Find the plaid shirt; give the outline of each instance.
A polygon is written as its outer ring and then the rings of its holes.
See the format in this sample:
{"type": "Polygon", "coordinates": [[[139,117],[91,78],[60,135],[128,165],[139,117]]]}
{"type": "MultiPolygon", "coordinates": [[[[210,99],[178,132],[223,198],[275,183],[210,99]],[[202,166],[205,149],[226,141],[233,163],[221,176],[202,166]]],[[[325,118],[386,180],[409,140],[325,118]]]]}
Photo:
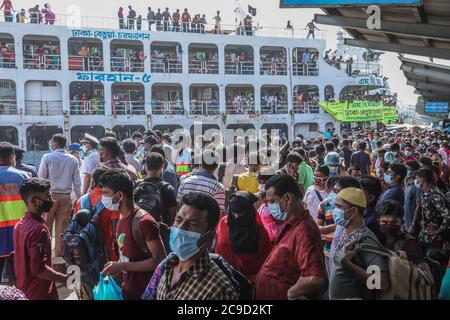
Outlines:
{"type": "Polygon", "coordinates": [[[111,169],[120,169],[126,172],[129,176],[132,181],[136,180],[137,178],[137,176],[124,164],[119,160],[117,159],[112,159],[108,161],[103,163],[103,165],[111,169]]]}
{"type": "Polygon", "coordinates": [[[166,268],[158,286],[157,293],[157,300],[237,300],[238,296],[232,284],[228,278],[214,262],[210,260],[209,255],[206,251],[191,267],[182,273],[179,281],[172,287],[170,287],[172,279],[174,267],[178,264],[179,258],[175,255],[167,261],[166,268]]]}

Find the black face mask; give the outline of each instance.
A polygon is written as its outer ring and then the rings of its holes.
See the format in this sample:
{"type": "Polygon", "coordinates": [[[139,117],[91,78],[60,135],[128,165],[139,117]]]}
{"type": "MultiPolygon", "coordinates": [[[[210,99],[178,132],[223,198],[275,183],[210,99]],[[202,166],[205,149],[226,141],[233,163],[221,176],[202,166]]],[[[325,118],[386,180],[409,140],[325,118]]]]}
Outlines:
{"type": "Polygon", "coordinates": [[[46,213],[50,211],[53,206],[53,201],[38,199],[42,201],[42,205],[38,208],[44,213],[46,213]]]}

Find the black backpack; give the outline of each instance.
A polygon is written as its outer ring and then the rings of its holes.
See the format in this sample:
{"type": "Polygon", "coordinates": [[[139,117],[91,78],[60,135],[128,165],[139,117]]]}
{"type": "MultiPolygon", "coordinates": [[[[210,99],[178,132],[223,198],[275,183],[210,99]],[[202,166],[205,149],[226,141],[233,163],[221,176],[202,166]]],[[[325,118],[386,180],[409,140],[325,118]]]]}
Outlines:
{"type": "Polygon", "coordinates": [[[163,183],[159,183],[157,184],[152,182],[144,181],[137,185],[134,191],[133,197],[135,202],[137,206],[149,213],[154,217],[157,222],[165,222],[167,225],[168,219],[166,211],[165,213],[164,205],[162,199],[162,195],[161,191],[163,187],[163,183]]]}
{"type": "Polygon", "coordinates": [[[101,201],[93,207],[90,205],[89,193],[80,199],[80,205],[81,209],[74,215],[67,229],[63,235],[63,257],[67,265],[77,265],[81,271],[81,282],[93,287],[99,282],[99,273],[103,270],[104,266],[109,259],[107,246],[104,239],[104,236],[100,228],[99,218],[104,206],[101,201]]]}

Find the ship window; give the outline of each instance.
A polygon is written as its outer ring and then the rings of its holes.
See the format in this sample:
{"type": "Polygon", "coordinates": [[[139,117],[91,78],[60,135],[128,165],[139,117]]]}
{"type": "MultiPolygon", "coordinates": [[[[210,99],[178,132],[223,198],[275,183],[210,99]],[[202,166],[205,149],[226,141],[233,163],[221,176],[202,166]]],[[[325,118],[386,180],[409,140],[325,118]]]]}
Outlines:
{"type": "Polygon", "coordinates": [[[43,81],[42,84],[43,82],[43,87],[55,87],[57,86],[57,82],[55,81],[43,81]]]}
{"type": "Polygon", "coordinates": [[[85,133],[87,133],[99,139],[104,136],[105,131],[104,127],[100,126],[73,126],[71,130],[71,142],[74,143],[79,143],[82,138],[84,137],[85,133]]]}
{"type": "Polygon", "coordinates": [[[62,128],[57,126],[32,126],[27,128],[26,132],[27,148],[28,151],[49,151],[49,142],[53,135],[59,133],[63,133],[62,128]]]}
{"type": "Polygon", "coordinates": [[[319,131],[319,127],[317,123],[309,123],[308,126],[309,132],[317,132],[319,131]]]}
{"type": "Polygon", "coordinates": [[[18,131],[15,127],[9,126],[1,126],[0,129],[0,141],[5,141],[15,145],[17,145],[19,144],[18,135],[18,131]]]}
{"type": "Polygon", "coordinates": [[[142,133],[145,131],[145,127],[140,125],[126,125],[122,126],[117,126],[113,127],[113,132],[115,133],[118,140],[121,141],[131,137],[133,133],[138,132],[142,133]]]}
{"type": "Polygon", "coordinates": [[[155,125],[154,127],[153,125],[153,130],[158,130],[162,132],[163,134],[166,133],[171,133],[175,131],[176,130],[182,129],[184,128],[180,125],[155,125]]]}

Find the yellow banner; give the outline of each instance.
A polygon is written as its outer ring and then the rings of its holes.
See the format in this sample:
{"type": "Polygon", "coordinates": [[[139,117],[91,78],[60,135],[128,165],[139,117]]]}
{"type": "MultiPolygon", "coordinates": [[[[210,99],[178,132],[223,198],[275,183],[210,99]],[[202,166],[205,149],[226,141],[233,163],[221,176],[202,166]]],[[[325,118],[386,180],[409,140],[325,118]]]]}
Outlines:
{"type": "Polygon", "coordinates": [[[342,102],[320,102],[320,107],[323,109],[337,120],[343,122],[354,122],[377,121],[394,121],[398,119],[398,116],[395,107],[384,107],[382,102],[372,101],[364,101],[342,102]]]}

